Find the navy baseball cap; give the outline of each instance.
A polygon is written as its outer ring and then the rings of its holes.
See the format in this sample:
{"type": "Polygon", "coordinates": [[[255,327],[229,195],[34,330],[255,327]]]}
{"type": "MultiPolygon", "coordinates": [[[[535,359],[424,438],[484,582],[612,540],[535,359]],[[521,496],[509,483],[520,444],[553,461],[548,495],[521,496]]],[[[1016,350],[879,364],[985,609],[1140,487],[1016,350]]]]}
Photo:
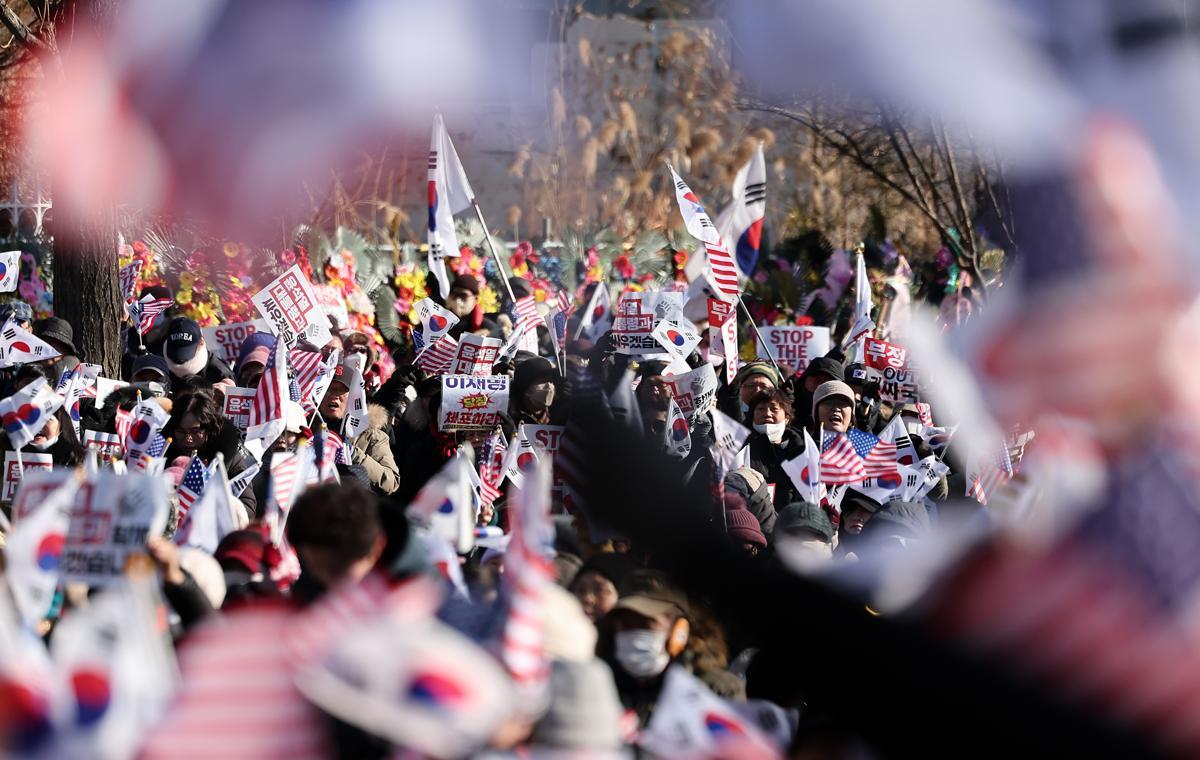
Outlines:
{"type": "Polygon", "coordinates": [[[200,345],[202,338],[201,328],[194,320],[183,317],[177,317],[168,324],[167,333],[164,349],[164,355],[171,363],[180,364],[190,361],[195,355],[200,345]]]}

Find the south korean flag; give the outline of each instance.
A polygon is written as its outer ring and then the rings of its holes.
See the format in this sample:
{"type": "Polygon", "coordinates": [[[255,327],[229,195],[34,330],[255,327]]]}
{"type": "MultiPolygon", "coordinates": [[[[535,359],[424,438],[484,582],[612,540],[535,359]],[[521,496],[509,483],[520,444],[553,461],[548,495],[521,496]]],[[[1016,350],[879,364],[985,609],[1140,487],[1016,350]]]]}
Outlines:
{"type": "Polygon", "coordinates": [[[20,259],[22,251],[17,250],[12,251],[0,252],[0,292],[14,292],[17,288],[18,278],[20,271],[20,259]]]}
{"type": "Polygon", "coordinates": [[[44,341],[18,326],[11,316],[0,330],[0,367],[9,367],[13,365],[39,361],[59,356],[60,353],[44,341]]]}

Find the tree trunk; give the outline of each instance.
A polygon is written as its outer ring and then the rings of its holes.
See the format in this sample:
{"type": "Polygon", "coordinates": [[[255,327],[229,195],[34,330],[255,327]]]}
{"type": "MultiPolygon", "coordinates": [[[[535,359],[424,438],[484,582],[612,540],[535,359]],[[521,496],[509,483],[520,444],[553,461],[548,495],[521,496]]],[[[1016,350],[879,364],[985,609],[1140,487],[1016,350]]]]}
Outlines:
{"type": "Polygon", "coordinates": [[[118,274],[116,218],[115,213],[99,213],[68,229],[57,229],[54,240],[53,288],[55,314],[72,324],[76,347],[80,350],[80,360],[102,365],[105,377],[120,378],[122,349],[120,336],[123,314],[118,274]]]}

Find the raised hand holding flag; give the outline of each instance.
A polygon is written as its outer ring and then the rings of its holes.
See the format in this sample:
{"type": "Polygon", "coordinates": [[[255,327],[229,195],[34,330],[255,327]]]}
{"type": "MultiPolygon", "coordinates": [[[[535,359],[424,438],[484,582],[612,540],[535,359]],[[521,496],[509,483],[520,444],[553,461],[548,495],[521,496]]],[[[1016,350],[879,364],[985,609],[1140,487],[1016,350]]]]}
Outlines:
{"type": "Polygon", "coordinates": [[[192,506],[204,491],[209,478],[209,471],[199,456],[194,454],[185,469],[177,490],[177,496],[179,511],[186,517],[192,506]]]}

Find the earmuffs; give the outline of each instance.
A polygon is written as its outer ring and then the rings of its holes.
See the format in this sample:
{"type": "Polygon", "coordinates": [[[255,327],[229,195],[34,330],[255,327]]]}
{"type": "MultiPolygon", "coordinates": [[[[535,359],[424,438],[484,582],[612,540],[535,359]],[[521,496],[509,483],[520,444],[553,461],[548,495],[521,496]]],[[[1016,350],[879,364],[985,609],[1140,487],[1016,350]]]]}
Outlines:
{"type": "Polygon", "coordinates": [[[686,618],[680,617],[673,624],[669,633],[666,648],[667,653],[673,658],[678,657],[683,651],[688,641],[690,634],[690,624],[686,618]]]}

